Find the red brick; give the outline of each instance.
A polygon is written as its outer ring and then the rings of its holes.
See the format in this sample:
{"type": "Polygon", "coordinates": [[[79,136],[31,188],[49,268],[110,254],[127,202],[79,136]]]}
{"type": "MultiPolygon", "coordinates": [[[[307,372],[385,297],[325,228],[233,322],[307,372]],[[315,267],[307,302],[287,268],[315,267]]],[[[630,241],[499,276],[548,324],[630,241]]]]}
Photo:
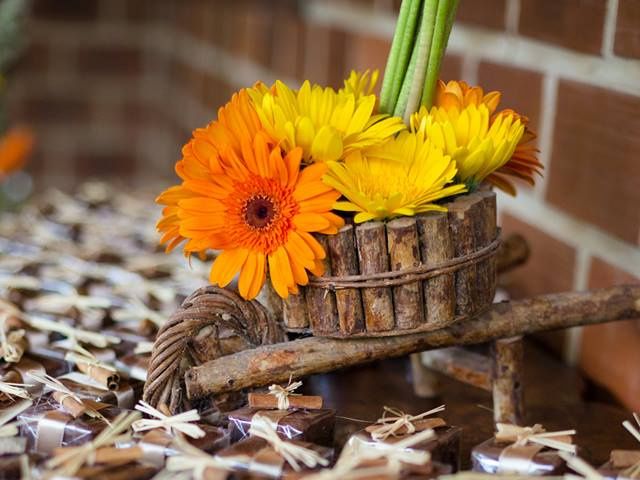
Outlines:
{"type": "Polygon", "coordinates": [[[27,98],[24,102],[21,114],[25,116],[19,120],[30,123],[76,123],[86,121],[89,117],[89,105],[86,98],[62,98],[42,95],[27,98]]]}
{"type": "Polygon", "coordinates": [[[500,219],[504,235],[515,233],[523,234],[530,246],[531,250],[530,257],[525,265],[502,277],[505,282],[505,286],[513,298],[524,298],[542,294],[563,292],[572,290],[575,261],[575,252],[573,248],[565,243],[541,231],[535,226],[518,219],[508,214],[503,214],[500,219]]]}
{"type": "Polygon", "coordinates": [[[619,0],[616,30],[614,48],[614,54],[626,57],[640,58],[640,2],[637,0],[619,0]]]}
{"type": "MultiPolygon", "coordinates": [[[[640,325],[636,319],[587,327],[583,329],[581,348],[581,365],[585,372],[598,383],[606,387],[631,410],[640,411],[640,376],[638,376],[637,367],[640,363],[640,325]]],[[[591,262],[589,277],[589,288],[601,288],[619,284],[640,284],[640,277],[629,274],[595,257],[591,262]]]]}
{"type": "Polygon", "coordinates": [[[102,46],[81,48],[78,53],[78,69],[83,73],[97,74],[113,76],[118,75],[136,75],[142,72],[142,52],[137,48],[125,46],[106,45],[102,46]]]}
{"type": "Polygon", "coordinates": [[[346,35],[344,31],[315,24],[305,24],[305,49],[304,78],[313,82],[337,88],[342,86],[345,75],[345,51],[347,43],[346,35]]]}
{"type": "Polygon", "coordinates": [[[524,35],[587,53],[600,54],[602,46],[605,13],[607,0],[521,0],[521,7],[519,23],[519,32],[524,35]]]}
{"type": "Polygon", "coordinates": [[[463,74],[461,73],[462,67],[462,62],[461,57],[450,53],[446,53],[441,66],[440,73],[440,78],[445,81],[452,80],[459,80],[463,74]]]}
{"type": "Polygon", "coordinates": [[[31,42],[28,46],[26,50],[18,60],[17,65],[17,69],[21,72],[42,72],[48,70],[50,63],[50,51],[47,45],[40,43],[31,42]]]}
{"type": "Polygon", "coordinates": [[[491,29],[503,30],[505,26],[505,16],[506,0],[461,0],[457,12],[457,21],[491,29]]]}
{"type": "Polygon", "coordinates": [[[32,13],[33,17],[49,20],[80,21],[95,20],[98,15],[98,0],[66,0],[62,1],[56,0],[37,0],[33,2],[32,13]]]}
{"type": "Polygon", "coordinates": [[[483,62],[479,65],[478,76],[479,83],[486,91],[499,90],[502,94],[499,109],[510,108],[530,118],[530,125],[534,130],[539,131],[542,82],[542,75],[534,71],[488,62],[483,62]]]}
{"type": "Polygon", "coordinates": [[[389,39],[382,38],[375,36],[353,34],[348,41],[348,51],[346,56],[345,63],[347,70],[363,71],[368,69],[372,70],[376,69],[383,75],[391,43],[389,39]]]}
{"type": "Polygon", "coordinates": [[[570,214],[595,225],[631,243],[637,243],[640,224],[640,189],[637,182],[640,177],[640,163],[637,156],[640,149],[640,114],[640,98],[569,81],[561,81],[559,86],[552,157],[548,178],[547,200],[570,214]]]}
{"type": "Polygon", "coordinates": [[[301,80],[303,75],[305,49],[304,36],[305,32],[302,20],[294,10],[290,8],[284,8],[279,5],[276,15],[278,19],[278,24],[273,30],[273,36],[271,58],[271,67],[276,74],[280,76],[301,80]]]}
{"type": "Polygon", "coordinates": [[[97,152],[81,152],[75,156],[74,161],[76,174],[81,177],[122,177],[127,176],[135,172],[136,168],[136,158],[133,153],[97,152]]]}
{"type": "MultiPolygon", "coordinates": [[[[500,221],[505,236],[514,233],[519,233],[525,237],[531,249],[530,257],[526,264],[500,277],[500,283],[514,299],[526,298],[542,294],[566,292],[572,290],[575,264],[575,251],[572,247],[557,239],[543,232],[536,227],[507,214],[503,214],[500,221]]],[[[542,332],[534,335],[535,339],[543,344],[560,358],[563,354],[566,334],[564,330],[550,332],[542,332]]]]}

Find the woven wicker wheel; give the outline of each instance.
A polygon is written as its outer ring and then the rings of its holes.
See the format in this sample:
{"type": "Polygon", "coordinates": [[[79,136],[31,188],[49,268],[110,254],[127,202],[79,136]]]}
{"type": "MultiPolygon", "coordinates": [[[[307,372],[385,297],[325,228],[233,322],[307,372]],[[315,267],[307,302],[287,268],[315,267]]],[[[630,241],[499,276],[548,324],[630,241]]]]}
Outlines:
{"type": "Polygon", "coordinates": [[[162,404],[167,404],[172,412],[180,411],[183,399],[183,382],[184,372],[191,366],[226,355],[265,344],[281,342],[286,340],[286,335],[280,323],[275,320],[258,301],[246,301],[234,292],[216,287],[208,286],[198,290],[188,297],[179,308],[162,327],[157,336],[153,349],[143,396],[144,400],[155,406],[162,404]]]}

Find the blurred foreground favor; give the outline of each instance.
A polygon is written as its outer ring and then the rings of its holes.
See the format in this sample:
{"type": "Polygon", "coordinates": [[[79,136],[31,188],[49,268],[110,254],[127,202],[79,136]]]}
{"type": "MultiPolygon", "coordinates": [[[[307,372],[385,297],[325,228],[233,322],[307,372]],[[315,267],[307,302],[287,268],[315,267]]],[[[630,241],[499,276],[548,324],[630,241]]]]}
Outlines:
{"type": "Polygon", "coordinates": [[[566,470],[566,462],[560,452],[576,453],[576,447],[572,442],[572,437],[576,432],[571,430],[548,432],[538,423],[532,427],[522,427],[510,424],[497,423],[497,433],[494,437],[474,447],[471,453],[473,470],[494,474],[513,474],[539,476],[558,475],[564,474],[566,470]]]}

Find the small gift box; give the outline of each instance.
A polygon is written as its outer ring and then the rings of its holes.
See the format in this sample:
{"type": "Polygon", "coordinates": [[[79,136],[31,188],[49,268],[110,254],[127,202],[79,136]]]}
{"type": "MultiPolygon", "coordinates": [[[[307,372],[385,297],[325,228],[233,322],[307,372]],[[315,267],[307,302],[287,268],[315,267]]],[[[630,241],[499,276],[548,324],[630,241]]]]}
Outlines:
{"type": "Polygon", "coordinates": [[[214,453],[229,446],[230,440],[228,430],[221,427],[200,423],[200,417],[196,409],[180,413],[172,416],[165,405],[160,405],[158,409],[141,400],[135,409],[153,418],[138,420],[132,424],[133,431],[140,433],[145,432],[139,439],[137,445],[144,451],[144,460],[154,465],[162,466],[165,462],[165,458],[179,453],[175,443],[177,435],[183,438],[192,447],[208,453],[214,453]]]}
{"type": "Polygon", "coordinates": [[[250,429],[249,436],[220,452],[217,457],[223,461],[227,461],[233,470],[244,473],[241,478],[281,478],[288,479],[299,478],[300,472],[314,470],[330,464],[333,458],[333,449],[308,442],[299,440],[282,440],[276,429],[276,425],[262,412],[254,416],[250,429]]]}
{"type": "Polygon", "coordinates": [[[382,480],[429,479],[451,473],[451,467],[432,461],[429,452],[414,448],[435,437],[434,430],[428,429],[412,435],[408,435],[394,443],[378,442],[373,442],[364,434],[353,435],[346,444],[334,468],[299,477],[311,480],[345,480],[349,479],[382,480]]]}
{"type": "Polygon", "coordinates": [[[383,415],[376,423],[365,428],[359,435],[371,442],[383,442],[393,444],[414,433],[430,429],[434,430],[435,435],[421,443],[413,446],[412,449],[428,451],[433,461],[441,464],[450,466],[453,473],[459,469],[460,459],[460,441],[462,431],[461,427],[449,426],[443,418],[430,416],[444,410],[444,405],[418,415],[409,415],[395,408],[385,407],[383,415]]]}
{"type": "Polygon", "coordinates": [[[147,377],[147,372],[150,361],[150,355],[141,355],[130,353],[118,359],[114,362],[114,366],[127,377],[137,380],[145,382],[147,377]]]}
{"type": "Polygon", "coordinates": [[[247,437],[252,426],[253,419],[257,416],[269,419],[279,435],[285,439],[294,439],[329,446],[333,444],[333,432],[335,424],[335,410],[322,408],[322,398],[317,396],[306,396],[293,393],[303,383],[290,381],[286,388],[274,384],[269,387],[269,393],[250,393],[248,397],[249,406],[233,411],[228,414],[232,443],[247,437]]]}
{"type": "Polygon", "coordinates": [[[135,405],[142,396],[144,384],[143,382],[136,380],[121,381],[116,389],[110,390],[100,383],[85,374],[78,372],[71,372],[57,378],[61,382],[80,397],[84,399],[88,399],[103,403],[109,404],[124,409],[133,409],[135,405]]]}
{"type": "Polygon", "coordinates": [[[76,416],[77,410],[76,400],[71,397],[66,398],[58,397],[61,401],[54,399],[54,393],[41,396],[37,403],[24,411],[17,417],[21,424],[20,429],[20,434],[27,439],[27,451],[45,453],[50,453],[57,447],[82,444],[92,439],[108,426],[108,422],[117,416],[122,410],[110,405],[92,402],[90,406],[86,404],[87,400],[82,402],[90,411],[98,413],[90,417],[84,413],[76,416]]]}
{"type": "Polygon", "coordinates": [[[551,432],[546,432],[541,425],[537,424],[532,427],[522,427],[514,425],[498,423],[495,437],[484,442],[472,449],[471,455],[473,470],[488,473],[531,475],[536,476],[562,475],[566,470],[566,461],[559,455],[559,451],[576,453],[576,446],[572,444],[572,436],[577,432],[570,430],[551,432]]]}
{"type": "MultiPolygon", "coordinates": [[[[607,479],[614,480],[635,480],[640,479],[640,450],[612,450],[609,461],[602,465],[598,470],[601,475],[607,479]]],[[[623,425],[640,443],[640,430],[634,426],[628,421],[624,421],[623,425]]],[[[634,413],[634,418],[640,428],[640,416],[634,413]]]]}

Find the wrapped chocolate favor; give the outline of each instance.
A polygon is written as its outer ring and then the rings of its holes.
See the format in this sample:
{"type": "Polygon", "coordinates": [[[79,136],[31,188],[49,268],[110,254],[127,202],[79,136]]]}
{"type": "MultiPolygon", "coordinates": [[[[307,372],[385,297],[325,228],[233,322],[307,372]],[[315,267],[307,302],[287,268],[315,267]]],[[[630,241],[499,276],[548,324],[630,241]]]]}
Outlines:
{"type": "MultiPolygon", "coordinates": [[[[609,461],[602,465],[597,471],[608,480],[636,480],[640,479],[640,443],[638,450],[612,450],[609,461]]],[[[634,418],[638,426],[637,428],[628,421],[623,422],[623,426],[640,442],[640,416],[634,413],[634,418]]]]}
{"type": "Polygon", "coordinates": [[[150,360],[150,355],[141,355],[130,353],[118,359],[114,362],[114,366],[127,377],[145,382],[146,381],[148,368],[150,360]]]}
{"type": "Polygon", "coordinates": [[[429,452],[432,460],[451,467],[451,472],[455,472],[459,469],[460,461],[460,441],[462,431],[461,427],[449,426],[443,418],[431,416],[444,410],[444,405],[418,415],[409,415],[395,408],[385,407],[382,417],[374,424],[359,432],[364,438],[371,442],[381,442],[393,444],[414,433],[430,429],[434,431],[434,436],[417,445],[411,447],[416,450],[421,450],[429,452]]]}
{"type": "Polygon", "coordinates": [[[303,471],[307,472],[328,466],[333,458],[333,449],[299,440],[282,440],[270,418],[264,416],[262,413],[255,415],[249,436],[218,453],[217,458],[227,462],[233,470],[244,474],[239,478],[299,478],[299,473],[303,471]]]}
{"type": "Polygon", "coordinates": [[[514,425],[498,423],[495,436],[472,449],[471,456],[473,470],[493,474],[515,474],[541,476],[562,475],[566,470],[566,462],[558,452],[576,453],[576,446],[572,444],[572,437],[576,430],[569,430],[553,432],[546,432],[542,426],[537,424],[532,427],[522,427],[514,425]]]}
{"type": "Polygon", "coordinates": [[[417,433],[408,435],[394,443],[378,442],[372,442],[368,436],[362,433],[354,435],[347,442],[338,460],[333,468],[308,475],[302,475],[294,478],[304,478],[310,480],[328,480],[363,479],[367,480],[406,479],[431,479],[451,472],[450,466],[432,462],[429,452],[413,448],[435,437],[434,430],[428,429],[417,433]]]}
{"type": "Polygon", "coordinates": [[[250,393],[248,397],[249,406],[233,411],[228,414],[232,442],[238,441],[248,436],[254,419],[256,415],[269,419],[281,437],[290,440],[294,439],[329,446],[333,444],[333,432],[335,424],[335,410],[322,408],[322,398],[317,396],[306,396],[293,393],[303,383],[290,381],[286,388],[274,384],[269,387],[268,393],[250,393]]]}
{"type": "Polygon", "coordinates": [[[178,453],[175,441],[177,436],[184,439],[191,446],[207,453],[214,453],[229,446],[230,442],[228,430],[221,427],[200,423],[200,417],[196,409],[180,413],[176,415],[171,415],[166,406],[161,404],[158,409],[141,400],[135,408],[152,418],[138,420],[132,424],[133,430],[142,436],[138,439],[137,444],[144,452],[144,461],[161,467],[165,462],[165,458],[178,453]]]}
{"type": "Polygon", "coordinates": [[[108,404],[124,409],[133,409],[135,405],[142,396],[144,383],[140,381],[131,379],[124,381],[120,381],[118,386],[115,390],[110,390],[100,383],[85,374],[78,372],[71,372],[57,378],[61,382],[81,398],[108,404]]]}
{"type": "MultiPolygon", "coordinates": [[[[102,430],[108,426],[108,421],[113,420],[122,410],[107,404],[92,402],[90,406],[90,410],[99,414],[94,416],[80,415],[76,418],[72,412],[65,410],[60,401],[54,399],[55,392],[41,396],[36,403],[24,411],[17,417],[20,422],[20,435],[27,439],[27,451],[31,452],[50,453],[57,447],[82,444],[96,437],[102,430]]],[[[63,404],[69,404],[71,399],[61,398],[63,404]]]]}
{"type": "MultiPolygon", "coordinates": [[[[30,381],[27,376],[27,372],[32,371],[40,372],[42,374],[48,374],[55,377],[70,372],[70,365],[65,361],[39,357],[36,355],[24,355],[18,363],[11,363],[0,366],[0,377],[1,381],[8,383],[27,384],[26,390],[35,397],[43,391],[43,385],[39,383],[30,381]]],[[[2,400],[2,396],[0,394],[0,404],[2,400]]]]}

